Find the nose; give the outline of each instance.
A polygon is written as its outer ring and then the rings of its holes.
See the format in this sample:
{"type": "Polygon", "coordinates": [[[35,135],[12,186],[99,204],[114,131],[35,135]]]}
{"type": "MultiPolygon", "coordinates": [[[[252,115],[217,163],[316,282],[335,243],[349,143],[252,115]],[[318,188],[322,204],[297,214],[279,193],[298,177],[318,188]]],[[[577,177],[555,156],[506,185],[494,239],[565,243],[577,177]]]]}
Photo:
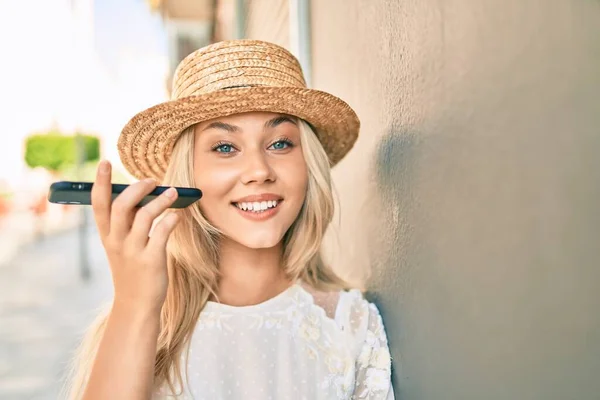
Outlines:
{"type": "Polygon", "coordinates": [[[259,150],[247,152],[244,156],[244,169],[241,177],[242,183],[247,184],[252,182],[259,183],[263,183],[275,180],[275,174],[273,169],[269,162],[268,157],[265,153],[259,150]]]}

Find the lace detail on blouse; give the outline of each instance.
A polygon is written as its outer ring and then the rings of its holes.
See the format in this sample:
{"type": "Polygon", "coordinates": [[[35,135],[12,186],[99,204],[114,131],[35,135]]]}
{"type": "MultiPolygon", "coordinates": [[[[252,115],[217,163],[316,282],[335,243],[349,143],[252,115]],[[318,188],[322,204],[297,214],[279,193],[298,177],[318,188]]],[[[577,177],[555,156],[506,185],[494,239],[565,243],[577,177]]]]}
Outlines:
{"type": "Polygon", "coordinates": [[[340,297],[340,291],[326,292],[318,291],[308,285],[302,285],[303,289],[307,291],[313,298],[314,304],[322,308],[325,312],[328,318],[333,319],[335,318],[336,311],[340,297]]]}
{"type": "Polygon", "coordinates": [[[352,332],[356,338],[357,350],[356,367],[356,384],[352,399],[385,400],[395,399],[391,383],[391,357],[382,318],[377,307],[372,303],[367,302],[359,291],[352,290],[349,294],[352,298],[352,304],[350,308],[350,319],[349,324],[352,332]]]}
{"type": "MultiPolygon", "coordinates": [[[[390,380],[391,360],[382,320],[376,306],[366,301],[358,290],[334,292],[320,292],[300,284],[296,284],[275,298],[256,306],[238,307],[209,303],[202,312],[191,339],[189,360],[182,356],[181,363],[187,362],[189,376],[183,399],[285,399],[390,400],[394,398],[390,380]]],[[[154,398],[162,398],[166,393],[164,389],[154,398]]]]}

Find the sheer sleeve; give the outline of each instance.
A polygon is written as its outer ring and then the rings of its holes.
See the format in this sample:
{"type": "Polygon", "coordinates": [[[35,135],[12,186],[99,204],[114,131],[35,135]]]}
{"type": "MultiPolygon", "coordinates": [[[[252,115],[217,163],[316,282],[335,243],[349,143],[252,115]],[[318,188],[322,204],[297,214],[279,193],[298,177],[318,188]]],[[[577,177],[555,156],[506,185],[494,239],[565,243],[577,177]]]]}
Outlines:
{"type": "Polygon", "coordinates": [[[391,358],[386,334],[382,318],[377,307],[373,303],[367,302],[359,291],[352,291],[353,297],[349,312],[350,319],[349,324],[355,334],[356,342],[356,368],[355,387],[352,399],[359,400],[394,400],[394,395],[391,380],[391,358]]]}

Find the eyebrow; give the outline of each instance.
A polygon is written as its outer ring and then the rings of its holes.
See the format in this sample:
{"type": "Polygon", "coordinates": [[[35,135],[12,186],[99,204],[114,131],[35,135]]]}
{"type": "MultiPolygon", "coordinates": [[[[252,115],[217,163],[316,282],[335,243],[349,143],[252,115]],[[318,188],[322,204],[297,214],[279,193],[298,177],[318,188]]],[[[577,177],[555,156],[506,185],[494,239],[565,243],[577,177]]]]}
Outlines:
{"type": "MultiPolygon", "coordinates": [[[[240,128],[238,126],[225,123],[223,122],[217,121],[213,122],[203,129],[203,131],[214,128],[215,129],[219,129],[224,130],[231,133],[240,131],[240,128]]],[[[291,118],[287,116],[279,116],[269,120],[265,122],[264,127],[265,130],[270,128],[274,128],[281,124],[285,122],[290,122],[296,125],[296,122],[291,118]]]]}

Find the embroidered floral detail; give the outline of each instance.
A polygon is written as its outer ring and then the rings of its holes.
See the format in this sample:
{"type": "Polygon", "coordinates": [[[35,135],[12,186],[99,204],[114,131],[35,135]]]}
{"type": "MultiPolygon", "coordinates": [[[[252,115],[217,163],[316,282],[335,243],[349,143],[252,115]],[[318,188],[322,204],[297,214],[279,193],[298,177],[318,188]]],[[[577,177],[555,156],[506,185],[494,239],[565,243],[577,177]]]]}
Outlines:
{"type": "Polygon", "coordinates": [[[231,318],[231,315],[220,313],[211,312],[207,312],[202,314],[198,321],[196,329],[200,330],[216,328],[216,329],[221,330],[226,329],[224,330],[232,331],[232,329],[227,323],[227,319],[231,318]]]}
{"type": "Polygon", "coordinates": [[[320,338],[321,334],[321,329],[320,322],[317,316],[313,315],[307,315],[302,321],[299,328],[299,333],[300,337],[308,341],[316,341],[320,338]]]}
{"type": "Polygon", "coordinates": [[[275,313],[255,314],[248,314],[247,317],[250,318],[252,322],[248,325],[249,329],[259,329],[263,328],[270,329],[281,329],[285,320],[285,315],[280,312],[275,313]]]}
{"type": "Polygon", "coordinates": [[[374,367],[379,369],[386,370],[390,368],[391,362],[391,356],[388,348],[380,347],[379,349],[375,350],[373,355],[371,358],[371,363],[374,367]]]}
{"type": "Polygon", "coordinates": [[[371,348],[366,346],[363,346],[359,355],[357,362],[359,368],[366,368],[369,364],[371,353],[371,348]]]}
{"type": "Polygon", "coordinates": [[[391,389],[391,358],[382,319],[375,305],[369,303],[368,308],[369,312],[367,329],[365,336],[364,342],[357,359],[357,383],[353,399],[367,399],[372,400],[385,398],[391,389]]]}
{"type": "Polygon", "coordinates": [[[309,359],[317,360],[321,359],[327,369],[327,374],[322,383],[322,388],[330,390],[338,399],[343,400],[349,399],[353,392],[355,364],[348,347],[348,343],[332,339],[323,326],[324,321],[335,324],[325,313],[322,308],[314,304],[312,296],[300,288],[296,289],[289,298],[289,305],[281,311],[245,314],[252,322],[248,325],[250,329],[280,329],[287,326],[291,328],[290,333],[293,337],[300,340],[309,359]]]}
{"type": "Polygon", "coordinates": [[[233,331],[232,326],[238,326],[242,317],[245,329],[282,330],[288,332],[295,341],[300,344],[308,359],[316,361],[320,368],[322,379],[320,386],[323,395],[327,398],[342,400],[355,399],[368,400],[385,399],[391,388],[390,374],[391,370],[391,359],[386,336],[381,317],[375,305],[367,302],[359,291],[349,291],[346,305],[347,321],[338,326],[336,321],[330,318],[321,307],[315,304],[312,296],[301,288],[296,286],[285,299],[284,307],[278,310],[261,310],[241,314],[234,311],[216,312],[205,310],[198,319],[197,330],[211,329],[233,331]],[[230,327],[229,319],[235,317],[230,327]]]}
{"type": "Polygon", "coordinates": [[[383,369],[369,368],[366,373],[366,378],[364,386],[364,392],[358,395],[362,398],[376,394],[385,390],[386,392],[389,388],[390,384],[389,372],[383,369]]]}
{"type": "Polygon", "coordinates": [[[326,378],[323,383],[323,388],[325,389],[330,388],[334,390],[336,395],[338,399],[349,399],[352,393],[353,381],[353,374],[352,373],[348,374],[329,374],[326,378]]]}
{"type": "Polygon", "coordinates": [[[304,343],[306,350],[310,358],[320,354],[328,372],[322,383],[322,388],[331,390],[338,399],[349,399],[352,393],[354,384],[354,362],[346,347],[347,343],[333,340],[322,325],[324,321],[334,322],[327,317],[324,310],[313,303],[312,296],[305,292],[299,291],[292,304],[287,310],[288,318],[294,328],[292,332],[298,336],[304,343]]]}

